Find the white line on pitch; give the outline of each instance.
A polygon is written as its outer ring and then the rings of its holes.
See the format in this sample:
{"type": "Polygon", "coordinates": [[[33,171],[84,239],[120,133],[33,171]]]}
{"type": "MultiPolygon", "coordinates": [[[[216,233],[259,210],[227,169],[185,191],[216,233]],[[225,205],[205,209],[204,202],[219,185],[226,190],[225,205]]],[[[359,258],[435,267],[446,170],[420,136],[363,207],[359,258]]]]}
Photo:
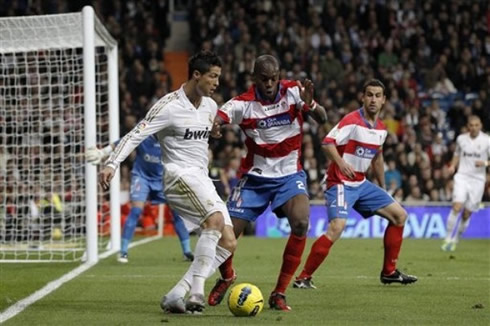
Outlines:
{"type": "MultiPolygon", "coordinates": [[[[50,282],[44,287],[25,298],[15,303],[0,314],[0,324],[15,316],[34,303],[43,298],[57,289],[62,285],[67,282],[78,276],[96,264],[91,263],[85,263],[57,279],[50,282]]],[[[154,236],[149,238],[143,239],[130,244],[130,248],[150,242],[159,238],[159,236],[154,236]]],[[[108,251],[99,256],[100,261],[101,260],[106,258],[115,253],[112,251],[108,251]]]]}

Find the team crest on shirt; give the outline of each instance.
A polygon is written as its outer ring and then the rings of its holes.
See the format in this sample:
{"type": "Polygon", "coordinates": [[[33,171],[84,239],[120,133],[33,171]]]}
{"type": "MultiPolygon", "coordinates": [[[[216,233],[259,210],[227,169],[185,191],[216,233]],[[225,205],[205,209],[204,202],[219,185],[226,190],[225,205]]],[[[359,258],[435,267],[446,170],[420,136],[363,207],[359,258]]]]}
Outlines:
{"type": "Polygon", "coordinates": [[[207,200],[206,204],[208,205],[206,206],[213,207],[214,205],[214,204],[211,200],[207,200]]]}
{"type": "Polygon", "coordinates": [[[141,122],[137,124],[135,129],[135,133],[139,134],[141,132],[146,128],[147,124],[146,122],[142,121],[141,122]]]}

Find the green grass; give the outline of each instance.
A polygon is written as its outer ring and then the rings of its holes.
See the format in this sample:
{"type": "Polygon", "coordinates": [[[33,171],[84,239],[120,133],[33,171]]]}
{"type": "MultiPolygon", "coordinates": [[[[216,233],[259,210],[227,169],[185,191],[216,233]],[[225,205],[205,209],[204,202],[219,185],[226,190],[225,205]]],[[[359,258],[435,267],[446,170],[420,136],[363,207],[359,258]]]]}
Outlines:
{"type": "MultiPolygon", "coordinates": [[[[130,250],[130,264],[120,266],[113,256],[105,260],[6,322],[5,325],[229,325],[434,325],[488,325],[490,320],[490,248],[488,240],[463,240],[456,251],[450,254],[439,251],[440,240],[404,240],[398,268],[420,277],[414,285],[381,285],[379,278],[383,252],[382,239],[342,239],[332,249],[328,258],[313,277],[318,290],[287,289],[288,302],[294,310],[289,313],[272,311],[266,306],[260,315],[254,318],[236,318],[231,315],[224,304],[217,307],[208,307],[202,316],[163,314],[159,307],[160,297],[178,281],[189,265],[181,259],[178,241],[174,238],[166,238],[130,250]],[[482,310],[472,307],[482,303],[482,310]]],[[[239,282],[252,282],[262,290],[266,301],[275,284],[286,239],[261,239],[249,237],[240,240],[235,262],[239,282]]],[[[49,280],[58,277],[73,266],[66,264],[1,264],[1,309],[37,290],[49,280]]],[[[207,282],[208,291],[214,283],[214,277],[207,282]]],[[[313,239],[309,239],[306,251],[311,247],[313,239]]]]}

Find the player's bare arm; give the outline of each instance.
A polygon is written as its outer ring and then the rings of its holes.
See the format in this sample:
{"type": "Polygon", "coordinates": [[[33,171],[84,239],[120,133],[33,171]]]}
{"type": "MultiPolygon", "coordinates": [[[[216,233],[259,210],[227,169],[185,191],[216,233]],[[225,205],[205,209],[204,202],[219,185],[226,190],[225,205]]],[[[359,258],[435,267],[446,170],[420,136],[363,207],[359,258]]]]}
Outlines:
{"type": "Polygon", "coordinates": [[[454,155],[449,166],[448,165],[448,170],[451,174],[455,173],[457,167],[459,163],[459,157],[458,155],[454,155]]]}
{"type": "Polygon", "coordinates": [[[210,136],[218,139],[222,137],[221,128],[224,121],[222,118],[217,115],[214,120],[213,125],[210,136]]]}
{"type": "Polygon", "coordinates": [[[381,188],[385,188],[385,184],[384,165],[384,159],[382,153],[383,152],[380,152],[373,158],[372,165],[374,173],[379,185],[381,188]]]}
{"type": "Polygon", "coordinates": [[[334,144],[329,144],[325,146],[324,147],[325,152],[327,156],[327,157],[338,165],[340,170],[341,171],[343,175],[347,176],[349,178],[354,178],[355,176],[355,172],[354,168],[343,159],[338,152],[337,149],[334,144]]]}

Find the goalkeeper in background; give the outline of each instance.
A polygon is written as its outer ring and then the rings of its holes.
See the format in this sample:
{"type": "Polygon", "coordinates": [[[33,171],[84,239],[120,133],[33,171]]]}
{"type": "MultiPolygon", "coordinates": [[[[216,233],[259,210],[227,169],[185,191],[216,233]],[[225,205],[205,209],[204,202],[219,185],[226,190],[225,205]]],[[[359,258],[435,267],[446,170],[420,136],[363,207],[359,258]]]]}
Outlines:
{"type": "MultiPolygon", "coordinates": [[[[128,248],[147,199],[150,199],[154,203],[166,203],[162,183],[164,170],[161,160],[161,152],[160,145],[154,134],[144,140],[136,149],[136,156],[131,173],[131,185],[130,192],[131,208],[130,213],[125,222],[123,229],[121,245],[121,250],[118,259],[120,263],[128,263],[128,248]]],[[[192,261],[194,257],[191,250],[189,234],[180,216],[172,209],[175,230],[180,240],[181,246],[186,260],[192,261]]],[[[87,149],[86,154],[87,161],[95,165],[98,164],[111,154],[118,141],[113,144],[109,145],[102,149],[92,148],[87,149]]]]}

